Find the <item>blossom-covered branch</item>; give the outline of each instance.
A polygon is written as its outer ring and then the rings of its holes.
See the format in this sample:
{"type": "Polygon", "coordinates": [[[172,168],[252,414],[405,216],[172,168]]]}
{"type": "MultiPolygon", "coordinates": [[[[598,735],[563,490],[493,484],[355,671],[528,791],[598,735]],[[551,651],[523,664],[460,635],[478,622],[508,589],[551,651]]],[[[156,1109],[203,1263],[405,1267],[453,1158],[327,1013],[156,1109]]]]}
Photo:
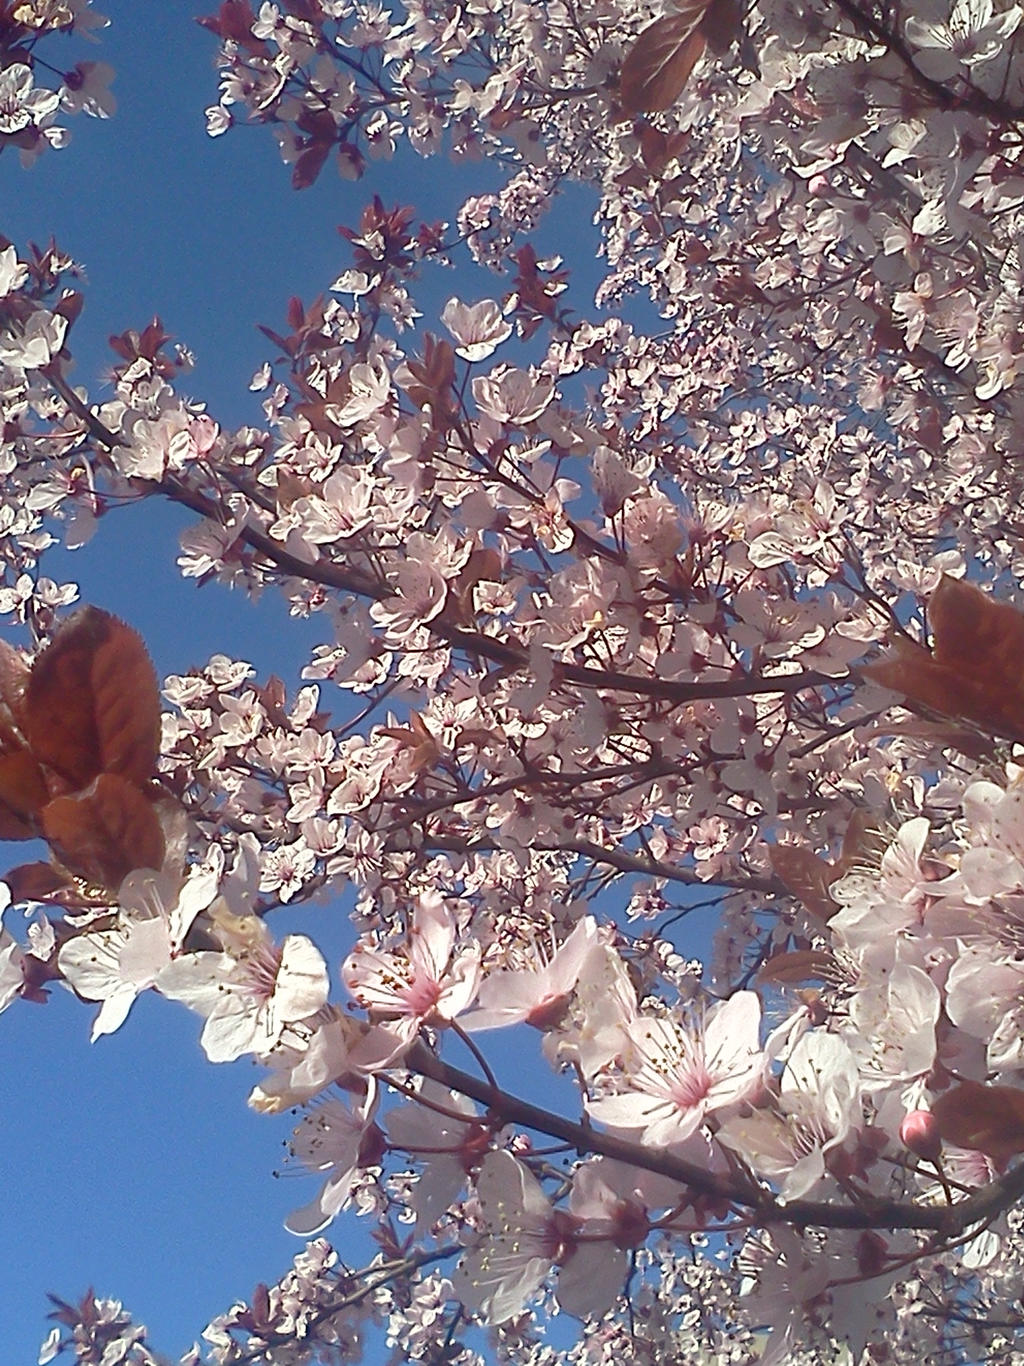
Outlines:
{"type": "MultiPolygon", "coordinates": [[[[0,937],[0,1006],[67,987],[92,1009],[94,1039],[126,1026],[143,992],[195,1011],[210,1062],[254,1057],[266,1070],[249,1101],[268,1115],[299,1108],[290,1155],[317,1183],[287,1227],[309,1243],[291,1272],[207,1329],[210,1363],[357,1361],[380,1330],[401,1359],[469,1366],[489,1352],[515,1366],[660,1366],[679,1361],[1012,1361],[1018,1353],[1024,1134],[1024,709],[1020,556],[1024,43],[1018,8],[998,0],[948,0],[878,9],[843,0],[499,3],[226,0],[204,23],[221,44],[211,135],[266,124],[299,190],[328,172],[355,181],[402,154],[487,159],[480,191],[423,219],[384,185],[340,225],[339,271],[314,301],[291,300],[251,386],[263,408],[258,424],[233,427],[188,392],[190,356],[156,321],[114,337],[113,391],[101,400],[72,380],[80,270],[65,254],[0,241],[0,615],[21,632],[0,650],[0,835],[45,841],[47,857],[10,870],[4,902],[31,908],[27,937],[0,937]],[[279,594],[322,632],[290,686],[226,655],[158,684],[139,634],[43,575],[51,545],[81,548],[123,504],[156,498],[190,509],[178,564],[186,580],[279,594]],[[365,1274],[346,1271],[320,1232],[358,1214],[381,1250],[365,1274]],[[339,964],[318,943],[314,901],[351,895],[352,946],[339,964]],[[590,194],[600,257],[590,270],[559,194],[590,194]],[[308,930],[274,937],[274,908],[309,902],[308,930]],[[583,1324],[575,1347],[544,1341],[554,1311],[583,1324]],[[539,255],[536,230],[546,214],[567,259],[539,255]],[[451,296],[441,305],[428,288],[450,267],[451,296]]],[[[57,143],[57,107],[112,113],[99,66],[56,74],[36,52],[48,34],[86,26],[88,5],[30,0],[0,14],[0,137],[27,155],[57,143]]],[[[156,1359],[119,1303],[62,1303],[47,1351],[95,1361],[156,1359]]]]}

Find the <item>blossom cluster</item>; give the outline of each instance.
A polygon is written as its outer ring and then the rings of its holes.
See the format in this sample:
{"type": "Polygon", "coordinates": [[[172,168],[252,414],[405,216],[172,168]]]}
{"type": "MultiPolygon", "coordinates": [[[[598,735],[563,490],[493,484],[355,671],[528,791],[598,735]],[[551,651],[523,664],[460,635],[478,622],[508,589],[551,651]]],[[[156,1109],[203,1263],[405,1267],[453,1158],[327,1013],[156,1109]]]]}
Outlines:
{"type": "MultiPolygon", "coordinates": [[[[115,338],[111,393],[100,402],[68,380],[82,295],[69,257],[0,244],[0,614],[33,635],[0,669],[0,820],[5,838],[43,837],[52,859],[11,870],[4,902],[29,906],[27,938],[0,929],[0,1009],[62,984],[94,1008],[93,1039],[122,1027],[144,991],[193,1009],[211,1063],[251,1057],[266,1069],[249,1102],[270,1115],[301,1107],[289,1154],[318,1184],[287,1225],[309,1244],[285,1279],[217,1319],[184,1363],[358,1361],[367,1333],[384,1333],[399,1359],[475,1363],[479,1333],[513,1366],[743,1362],[1012,1361],[1019,1333],[1024,1132],[1024,714],[1020,553],[1022,28],[1013,5],[943,0],[882,14],[853,0],[760,0],[745,14],[729,4],[407,2],[400,16],[361,0],[226,1],[205,23],[220,39],[221,87],[208,130],[268,123],[300,190],[331,165],[346,179],[410,148],[487,159],[501,183],[433,222],[375,195],[342,231],[346,255],[316,301],[293,300],[254,382],[264,422],[234,428],[182,390],[190,355],[154,323],[115,338]],[[69,640],[95,664],[125,633],[95,613],[59,622],[77,590],[41,575],[48,547],[82,545],[120,499],[168,498],[193,512],[178,559],[184,579],[278,593],[321,631],[293,689],[224,654],[163,682],[164,713],[142,670],[113,703],[98,682],[76,702],[87,763],[40,743],[41,697],[69,640]],[[561,186],[588,186],[604,264],[594,300],[581,297],[575,262],[538,256],[532,233],[561,186]],[[310,933],[275,935],[276,910],[352,891],[353,944],[336,963],[310,933]],[[500,1039],[538,1050],[566,1103],[507,1084],[500,1039]],[[379,1252],[362,1272],[343,1267],[320,1234],[350,1215],[370,1223],[379,1252]],[[491,284],[421,313],[420,281],[443,266],[484,266],[491,284]],[[581,1322],[577,1344],[556,1353],[542,1327],[557,1312],[581,1322]],[[126,760],[118,745],[140,712],[155,732],[126,760]],[[142,827],[156,867],[130,863],[142,827]],[[688,930],[713,906],[714,938],[688,930]]],[[[0,134],[24,148],[51,137],[58,103],[108,114],[99,70],[43,93],[20,32],[84,24],[85,4],[18,4],[1,30],[0,134]]],[[[154,1359],[118,1303],[62,1304],[47,1350],[98,1361],[154,1359]]]]}
{"type": "Polygon", "coordinates": [[[116,111],[116,99],[109,87],[114,74],[112,66],[102,61],[80,60],[67,68],[57,68],[37,55],[37,45],[51,35],[92,37],[92,30],[106,26],[108,19],[91,8],[92,0],[21,0],[5,9],[2,37],[4,59],[0,71],[0,152],[9,147],[18,149],[23,165],[30,165],[45,149],[66,147],[69,131],[56,122],[62,114],[83,112],[98,118],[108,118],[116,111]],[[54,76],[59,78],[56,85],[51,84],[54,76]]]}

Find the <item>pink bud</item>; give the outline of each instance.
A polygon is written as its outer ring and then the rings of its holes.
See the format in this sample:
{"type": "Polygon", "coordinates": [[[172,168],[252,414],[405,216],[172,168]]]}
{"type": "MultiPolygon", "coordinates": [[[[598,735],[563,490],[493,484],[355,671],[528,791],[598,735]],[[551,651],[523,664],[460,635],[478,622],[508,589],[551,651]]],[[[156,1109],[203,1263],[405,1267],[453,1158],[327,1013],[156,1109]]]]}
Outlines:
{"type": "Polygon", "coordinates": [[[934,1115],[927,1111],[917,1110],[907,1114],[900,1125],[899,1134],[901,1140],[909,1151],[934,1164],[938,1162],[941,1156],[941,1138],[938,1125],[934,1115]]]}

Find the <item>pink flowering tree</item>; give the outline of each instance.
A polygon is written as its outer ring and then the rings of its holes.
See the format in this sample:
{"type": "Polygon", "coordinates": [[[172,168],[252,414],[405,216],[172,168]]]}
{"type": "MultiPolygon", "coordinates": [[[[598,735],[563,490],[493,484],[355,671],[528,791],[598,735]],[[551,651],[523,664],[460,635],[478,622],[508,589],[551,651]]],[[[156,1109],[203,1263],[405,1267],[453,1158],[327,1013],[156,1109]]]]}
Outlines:
{"type": "MultiPolygon", "coordinates": [[[[1024,23],[1010,0],[597,0],[394,0],[226,0],[202,21],[219,49],[219,96],[206,113],[212,137],[267,124],[297,189],[404,154],[486,160],[492,187],[437,223],[377,194],[343,223],[338,275],[267,337],[262,426],[233,428],[180,388],[186,360],[157,321],[114,338],[113,392],[100,399],[72,375],[80,273],[65,253],[0,239],[0,616],[0,838],[44,840],[49,854],[9,870],[1,904],[30,907],[28,933],[0,930],[0,1006],[26,1010],[60,987],[79,997],[98,1048],[145,992],[197,1013],[210,1062],[252,1057],[264,1068],[249,1103],[268,1114],[300,1107],[291,1149],[308,1173],[293,1268],[217,1318],[180,1363],[415,1361],[435,1366],[1020,1361],[1024,1340],[1024,614],[1024,263],[1024,23]],[[47,576],[47,547],[100,537],[111,499],[169,500],[192,511],[178,562],[185,579],[277,593],[321,631],[291,690],[220,654],[198,671],[157,681],[139,635],[47,576]],[[596,295],[574,285],[574,235],[556,200],[567,184],[588,195],[601,243],[596,295]],[[350,952],[328,962],[315,926],[350,893],[350,952]],[[352,1267],[334,1249],[350,1220],[372,1229],[377,1251],[352,1267]],[[535,231],[548,213],[566,230],[563,258],[541,256],[535,231]],[[309,933],[279,934],[275,911],[309,901],[309,933]],[[442,308],[421,302],[441,267],[453,267],[442,308]]],[[[64,145],[64,115],[114,113],[103,62],[60,67],[58,38],[104,23],[86,0],[0,4],[0,151],[27,161],[64,145]]],[[[140,1366],[161,1360],[118,1302],[89,1296],[59,1304],[40,1359],[140,1366]]]]}

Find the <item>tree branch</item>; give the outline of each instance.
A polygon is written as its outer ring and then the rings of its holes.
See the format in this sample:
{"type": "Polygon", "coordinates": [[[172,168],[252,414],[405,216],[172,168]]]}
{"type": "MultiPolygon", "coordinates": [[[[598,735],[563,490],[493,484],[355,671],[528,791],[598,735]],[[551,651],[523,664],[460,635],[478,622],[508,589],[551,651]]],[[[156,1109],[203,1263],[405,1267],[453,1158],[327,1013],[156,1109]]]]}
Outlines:
{"type": "Polygon", "coordinates": [[[650,1148],[592,1127],[587,1123],[571,1121],[503,1091],[496,1091],[492,1085],[443,1061],[419,1040],[403,1061],[406,1068],[476,1100],[503,1121],[557,1138],[582,1154],[595,1153],[671,1179],[699,1193],[749,1209],[757,1225],[786,1225],[804,1230],[811,1227],[929,1231],[948,1238],[989,1219],[1024,1196],[1024,1164],[954,1205],[918,1205],[863,1196],[860,1207],[804,1200],[784,1201],[766,1190],[717,1175],[666,1150],[650,1148]]]}

